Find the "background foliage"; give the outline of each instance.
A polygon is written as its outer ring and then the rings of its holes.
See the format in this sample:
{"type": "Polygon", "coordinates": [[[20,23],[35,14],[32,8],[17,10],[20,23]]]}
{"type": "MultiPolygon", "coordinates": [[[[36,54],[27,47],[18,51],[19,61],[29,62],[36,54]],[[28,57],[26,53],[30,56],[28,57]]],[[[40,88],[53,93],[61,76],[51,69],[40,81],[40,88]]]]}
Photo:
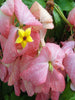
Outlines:
{"type": "MultiPolygon", "coordinates": [[[[54,8],[53,15],[54,22],[55,28],[52,30],[48,30],[47,32],[47,36],[45,37],[49,36],[49,38],[53,37],[55,42],[59,43],[61,40],[63,41],[67,39],[68,39],[69,35],[70,37],[70,32],[68,32],[66,27],[67,27],[66,23],[65,23],[58,13],[57,13],[55,9],[54,8]]],[[[35,100],[35,95],[32,97],[28,97],[26,93],[20,93],[22,94],[18,97],[15,95],[13,86],[11,87],[8,86],[7,83],[4,83],[0,81],[0,100],[35,100]]],[[[75,7],[75,0],[54,0],[55,3],[58,4],[58,5],[64,14],[66,18],[67,17],[69,12],[75,7]]],[[[70,82],[69,77],[66,77],[66,88],[64,92],[62,93],[61,94],[59,100],[75,100],[75,92],[71,91],[70,86],[70,82]]],[[[34,1],[38,1],[45,9],[47,0],[23,0],[23,1],[28,7],[29,8],[31,7],[34,2],[34,1]]],[[[0,0],[0,6],[2,5],[5,0],[0,0]]]]}

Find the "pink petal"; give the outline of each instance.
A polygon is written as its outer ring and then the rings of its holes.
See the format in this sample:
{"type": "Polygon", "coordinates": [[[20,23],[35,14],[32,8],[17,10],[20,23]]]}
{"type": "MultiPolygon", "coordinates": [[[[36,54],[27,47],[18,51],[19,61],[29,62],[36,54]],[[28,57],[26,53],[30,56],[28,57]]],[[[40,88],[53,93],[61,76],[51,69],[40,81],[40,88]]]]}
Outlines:
{"type": "Polygon", "coordinates": [[[75,91],[75,84],[71,83],[70,87],[72,91],[75,91]]]}
{"type": "Polygon", "coordinates": [[[2,62],[6,63],[10,63],[15,60],[18,54],[17,55],[17,50],[15,44],[15,38],[17,30],[17,28],[12,26],[10,32],[9,36],[4,49],[3,53],[3,57],[2,62]]]}
{"type": "Polygon", "coordinates": [[[22,72],[28,68],[30,63],[31,63],[33,59],[34,58],[28,55],[23,55],[20,61],[20,72],[22,72]]]}
{"type": "Polygon", "coordinates": [[[25,92],[26,88],[25,90],[25,86],[23,80],[19,80],[20,82],[19,81],[20,85],[20,89],[23,91],[21,92],[25,92]]]}
{"type": "Polygon", "coordinates": [[[48,60],[52,62],[52,64],[55,68],[59,68],[64,69],[64,67],[62,63],[63,59],[65,56],[64,51],[59,47],[60,46],[53,43],[47,43],[46,46],[48,48],[51,53],[51,58],[48,60]]]}
{"type": "Polygon", "coordinates": [[[39,26],[39,28],[43,26],[42,25],[39,21],[37,21],[33,15],[31,13],[26,5],[24,5],[24,3],[20,0],[15,0],[15,13],[21,25],[23,24],[35,26],[39,26]]]}
{"type": "Polygon", "coordinates": [[[44,40],[46,35],[47,29],[44,29],[44,28],[40,30],[40,39],[42,46],[45,46],[45,40],[44,40]]]}
{"type": "Polygon", "coordinates": [[[46,94],[41,93],[37,94],[37,95],[35,100],[49,100],[49,94],[46,94]]]}
{"type": "Polygon", "coordinates": [[[1,7],[1,11],[8,16],[12,16],[14,12],[14,0],[8,0],[5,2],[4,3],[1,7]]]}
{"type": "Polygon", "coordinates": [[[16,83],[15,81],[14,88],[16,96],[20,96],[20,85],[18,80],[16,83]]]}
{"type": "Polygon", "coordinates": [[[32,65],[31,66],[28,70],[25,70],[21,75],[22,79],[32,82],[34,85],[39,85],[45,82],[46,80],[48,69],[48,63],[37,63],[37,64],[34,62],[36,64],[32,65]]]}
{"type": "Polygon", "coordinates": [[[27,92],[28,96],[33,96],[34,94],[34,88],[31,82],[24,81],[25,88],[27,92]]]}
{"type": "Polygon", "coordinates": [[[62,47],[68,47],[73,49],[75,46],[75,41],[67,41],[69,42],[64,41],[66,42],[62,42],[60,43],[64,46],[62,47]]]}
{"type": "Polygon", "coordinates": [[[7,39],[3,36],[1,34],[0,36],[0,40],[2,51],[3,51],[6,44],[7,39]]]}
{"type": "Polygon", "coordinates": [[[63,63],[65,67],[66,71],[70,78],[73,84],[75,84],[75,54],[73,53],[74,54],[67,55],[64,59],[63,63]]]}
{"type": "Polygon", "coordinates": [[[47,9],[45,9],[36,1],[35,1],[30,10],[35,17],[40,20],[40,21],[43,25],[44,28],[49,29],[53,29],[54,28],[52,16],[45,10],[47,9]]]}
{"type": "Polygon", "coordinates": [[[41,92],[45,94],[48,94],[50,90],[50,76],[47,72],[47,78],[45,82],[46,83],[44,83],[40,85],[35,87],[35,93],[41,93],[41,92]]]}
{"type": "Polygon", "coordinates": [[[9,17],[5,15],[0,11],[0,32],[3,36],[8,37],[9,32],[10,28],[10,17],[9,17]]]}
{"type": "Polygon", "coordinates": [[[15,82],[19,80],[19,73],[20,75],[19,64],[20,60],[18,59],[16,59],[11,65],[10,67],[11,71],[10,76],[8,81],[8,85],[10,85],[10,86],[14,84],[15,82]]]}
{"type": "Polygon", "coordinates": [[[51,91],[51,99],[54,100],[59,100],[59,97],[60,93],[59,92],[51,91]]]}
{"type": "Polygon", "coordinates": [[[42,23],[44,28],[49,29],[53,29],[54,28],[54,24],[52,23],[42,23]]]}
{"type": "Polygon", "coordinates": [[[53,69],[53,72],[50,72],[50,86],[53,92],[54,91],[60,92],[64,91],[65,87],[65,80],[63,75],[55,69],[53,69]]]}
{"type": "Polygon", "coordinates": [[[66,40],[65,42],[61,42],[61,43],[63,47],[62,48],[64,51],[66,55],[73,53],[73,50],[75,46],[75,42],[73,41],[69,41],[67,42],[66,40]]]}
{"type": "Polygon", "coordinates": [[[0,63],[0,78],[3,82],[4,81],[7,75],[7,67],[5,66],[0,63]]]}
{"type": "Polygon", "coordinates": [[[46,52],[46,48],[44,48],[41,53],[40,56],[33,60],[31,64],[30,63],[30,67],[26,70],[25,69],[21,75],[21,78],[24,80],[30,81],[31,82],[35,85],[39,85],[45,82],[47,77],[48,67],[48,58],[46,52]],[[44,55],[43,56],[43,54],[44,54],[44,55]]]}
{"type": "Polygon", "coordinates": [[[75,19],[74,21],[75,17],[75,8],[73,8],[69,13],[68,17],[68,21],[73,25],[74,25],[75,28],[75,19]]]}

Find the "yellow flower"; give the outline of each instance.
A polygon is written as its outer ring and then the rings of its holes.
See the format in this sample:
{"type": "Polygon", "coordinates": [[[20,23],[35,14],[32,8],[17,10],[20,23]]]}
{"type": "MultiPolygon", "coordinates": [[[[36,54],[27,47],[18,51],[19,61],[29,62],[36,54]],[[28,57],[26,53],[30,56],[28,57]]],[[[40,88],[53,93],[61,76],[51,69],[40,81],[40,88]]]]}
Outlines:
{"type": "Polygon", "coordinates": [[[16,43],[21,43],[21,44],[24,49],[27,44],[27,42],[33,42],[33,40],[31,36],[30,37],[31,32],[31,28],[28,28],[24,31],[23,29],[19,29],[18,32],[19,37],[16,39],[16,43]]]}

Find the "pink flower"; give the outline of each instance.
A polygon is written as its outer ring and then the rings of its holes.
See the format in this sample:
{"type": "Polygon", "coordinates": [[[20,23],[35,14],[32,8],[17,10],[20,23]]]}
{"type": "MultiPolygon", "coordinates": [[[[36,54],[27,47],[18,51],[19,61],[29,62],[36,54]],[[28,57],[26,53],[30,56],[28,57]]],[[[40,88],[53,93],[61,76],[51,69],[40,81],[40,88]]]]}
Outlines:
{"type": "Polygon", "coordinates": [[[30,83],[35,87],[32,88],[38,87],[36,88],[40,87],[41,88],[41,92],[45,92],[44,93],[46,92],[46,89],[48,94],[50,87],[52,90],[53,91],[57,91],[62,92],[64,90],[65,86],[65,82],[64,77],[58,70],[58,68],[63,69],[64,69],[64,67],[62,63],[64,57],[64,53],[61,48],[57,45],[52,43],[49,44],[48,42],[44,48],[43,46],[43,50],[42,48],[40,55],[33,60],[30,64],[28,68],[28,69],[23,71],[20,76],[21,76],[22,80],[25,80],[30,83]]]}
{"type": "Polygon", "coordinates": [[[75,8],[73,8],[69,13],[68,17],[68,21],[75,27],[75,20],[74,22],[75,18],[75,8]]]}

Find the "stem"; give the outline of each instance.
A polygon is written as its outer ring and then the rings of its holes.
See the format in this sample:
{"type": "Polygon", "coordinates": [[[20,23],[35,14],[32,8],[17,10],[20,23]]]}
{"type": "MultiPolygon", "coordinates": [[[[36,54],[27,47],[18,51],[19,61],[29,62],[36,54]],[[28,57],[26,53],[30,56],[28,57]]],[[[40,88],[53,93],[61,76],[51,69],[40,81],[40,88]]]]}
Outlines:
{"type": "Polygon", "coordinates": [[[70,27],[71,31],[71,36],[73,32],[72,31],[73,25],[71,25],[64,15],[62,11],[61,11],[59,7],[55,2],[54,7],[57,12],[58,12],[61,17],[70,27]]]}

